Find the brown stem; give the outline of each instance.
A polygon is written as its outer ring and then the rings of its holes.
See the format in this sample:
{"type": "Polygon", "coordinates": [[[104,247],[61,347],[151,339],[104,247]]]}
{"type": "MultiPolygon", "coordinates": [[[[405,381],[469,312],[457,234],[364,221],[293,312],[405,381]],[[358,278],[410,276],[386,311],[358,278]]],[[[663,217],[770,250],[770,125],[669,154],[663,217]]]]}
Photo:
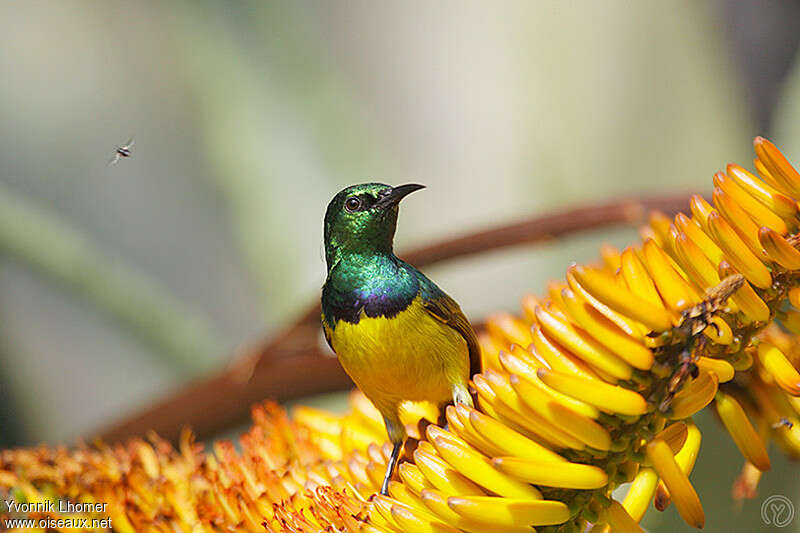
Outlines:
{"type": "MultiPolygon", "coordinates": [[[[319,305],[315,304],[299,319],[273,338],[246,348],[230,365],[217,374],[186,386],[137,414],[121,421],[99,433],[106,441],[118,441],[153,430],[166,439],[176,440],[183,425],[189,425],[200,439],[206,438],[246,421],[250,405],[267,398],[283,401],[314,394],[346,389],[353,385],[334,357],[328,356],[324,346],[320,346],[319,305]]],[[[428,245],[399,255],[409,262],[420,267],[446,260],[515,245],[545,241],[580,231],[613,225],[640,223],[648,210],[658,210],[672,215],[685,205],[689,193],[645,198],[633,198],[549,213],[511,224],[428,245]]]]}

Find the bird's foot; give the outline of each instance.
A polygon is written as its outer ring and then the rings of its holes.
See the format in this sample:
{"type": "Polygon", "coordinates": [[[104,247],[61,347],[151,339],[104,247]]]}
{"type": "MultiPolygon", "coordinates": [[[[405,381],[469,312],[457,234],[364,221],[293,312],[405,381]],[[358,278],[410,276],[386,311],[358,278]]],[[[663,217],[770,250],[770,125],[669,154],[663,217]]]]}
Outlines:
{"type": "Polygon", "coordinates": [[[393,475],[401,451],[403,447],[403,441],[394,443],[391,455],[389,459],[380,491],[380,495],[389,496],[388,489],[389,483],[393,475]]]}

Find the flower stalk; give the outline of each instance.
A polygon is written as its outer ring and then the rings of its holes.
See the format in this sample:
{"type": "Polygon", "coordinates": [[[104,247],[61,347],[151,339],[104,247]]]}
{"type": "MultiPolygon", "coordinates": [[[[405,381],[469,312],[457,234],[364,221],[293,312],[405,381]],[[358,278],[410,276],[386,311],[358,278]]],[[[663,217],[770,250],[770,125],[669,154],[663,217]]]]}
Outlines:
{"type": "Polygon", "coordinates": [[[10,450],[0,453],[0,487],[29,500],[64,497],[109,501],[120,531],[177,529],[215,532],[227,528],[275,531],[497,531],[581,532],[591,525],[592,531],[642,531],[638,524],[652,500],[659,511],[673,503],[689,526],[702,528],[707,518],[690,476],[703,438],[691,416],[711,403],[747,462],[734,493],[742,497],[754,494],[762,472],[770,468],[766,444],[772,439],[789,457],[800,458],[800,342],[799,292],[798,211],[800,176],[768,140],[755,139],[757,176],[733,164],[714,177],[713,205],[697,195],[690,200],[690,213],[669,218],[656,212],[642,231],[643,244],[618,251],[605,246],[600,263],[570,267],[565,280],[551,283],[545,296],[525,295],[520,316],[501,314],[490,317],[481,336],[483,371],[471,379],[478,400],[475,408],[459,405],[446,409],[447,427],[436,426],[437,413],[428,406],[410,405],[403,416],[410,438],[388,497],[376,495],[390,450],[376,410],[358,392],[352,395],[350,411],[341,417],[310,408],[298,408],[292,420],[272,404],[254,408],[254,427],[240,439],[241,453],[224,441],[205,453],[185,433],[177,450],[155,437],[115,447],[10,450]],[[632,482],[621,502],[612,497],[615,487],[632,482]]]}

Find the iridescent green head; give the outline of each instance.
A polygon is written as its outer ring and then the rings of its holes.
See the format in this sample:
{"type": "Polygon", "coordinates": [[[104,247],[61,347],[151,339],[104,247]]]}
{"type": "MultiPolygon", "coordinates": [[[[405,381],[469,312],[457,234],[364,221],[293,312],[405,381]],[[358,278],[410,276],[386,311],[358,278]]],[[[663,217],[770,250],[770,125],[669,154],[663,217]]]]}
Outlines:
{"type": "Polygon", "coordinates": [[[324,232],[326,259],[329,270],[337,257],[343,254],[390,253],[396,228],[399,202],[407,195],[424,187],[423,185],[411,184],[394,187],[379,183],[366,183],[348,187],[338,193],[328,205],[325,217],[324,232]]]}

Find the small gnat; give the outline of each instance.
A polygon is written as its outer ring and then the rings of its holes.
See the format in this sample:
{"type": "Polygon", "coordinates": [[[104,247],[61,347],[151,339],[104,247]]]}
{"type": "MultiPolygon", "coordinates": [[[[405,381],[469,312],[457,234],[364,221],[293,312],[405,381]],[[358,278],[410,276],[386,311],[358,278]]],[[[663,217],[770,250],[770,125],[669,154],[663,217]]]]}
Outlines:
{"type": "Polygon", "coordinates": [[[134,140],[132,136],[125,145],[117,146],[114,154],[108,164],[109,166],[115,164],[123,157],[127,158],[131,156],[131,149],[134,144],[134,140]]]}

